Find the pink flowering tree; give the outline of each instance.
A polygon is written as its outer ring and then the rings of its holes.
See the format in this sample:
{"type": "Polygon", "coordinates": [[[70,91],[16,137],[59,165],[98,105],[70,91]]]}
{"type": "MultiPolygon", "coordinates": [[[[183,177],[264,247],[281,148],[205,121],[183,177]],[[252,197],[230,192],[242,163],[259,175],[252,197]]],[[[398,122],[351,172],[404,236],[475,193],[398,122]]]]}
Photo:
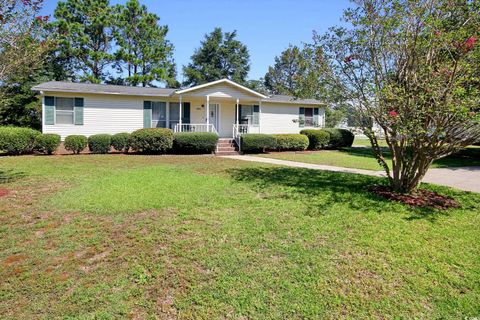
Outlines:
{"type": "Polygon", "coordinates": [[[353,7],[345,12],[346,27],[332,28],[330,33],[315,37],[315,44],[323,48],[335,71],[334,81],[338,81],[343,88],[346,98],[356,109],[363,122],[365,132],[372,144],[374,155],[387,174],[391,187],[395,192],[410,193],[415,191],[433,161],[456,152],[480,139],[480,45],[478,41],[480,29],[480,1],[440,0],[356,0],[353,7]],[[387,161],[378,143],[378,133],[372,129],[378,126],[388,145],[393,161],[387,161]]]}
{"type": "Polygon", "coordinates": [[[48,16],[39,16],[38,13],[44,0],[0,0],[0,84],[21,69],[28,70],[41,63],[48,46],[48,41],[44,40],[43,33],[45,24],[48,20],[48,16]]]}

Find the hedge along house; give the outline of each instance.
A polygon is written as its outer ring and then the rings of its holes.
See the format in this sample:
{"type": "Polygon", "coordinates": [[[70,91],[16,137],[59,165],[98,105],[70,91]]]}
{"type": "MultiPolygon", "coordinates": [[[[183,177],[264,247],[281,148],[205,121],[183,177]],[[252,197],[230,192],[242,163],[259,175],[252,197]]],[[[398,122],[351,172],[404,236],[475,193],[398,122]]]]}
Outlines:
{"type": "Polygon", "coordinates": [[[170,128],[176,132],[215,132],[222,138],[237,138],[244,133],[297,133],[304,128],[316,128],[323,127],[325,122],[324,104],[319,101],[311,99],[295,99],[289,96],[280,95],[266,96],[227,79],[223,79],[185,89],[166,89],[63,82],[48,82],[37,85],[32,89],[40,92],[43,97],[42,116],[42,132],[47,133],[55,133],[60,135],[63,140],[66,136],[76,134],[88,136],[101,133],[113,134],[121,132],[130,132],[142,128],[170,128]]]}

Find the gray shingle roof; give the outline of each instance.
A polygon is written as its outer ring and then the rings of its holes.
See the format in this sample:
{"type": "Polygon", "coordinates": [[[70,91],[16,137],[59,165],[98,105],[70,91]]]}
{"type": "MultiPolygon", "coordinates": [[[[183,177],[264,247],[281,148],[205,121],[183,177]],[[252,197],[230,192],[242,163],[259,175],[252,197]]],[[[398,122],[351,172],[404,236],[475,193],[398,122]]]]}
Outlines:
{"type": "MultiPolygon", "coordinates": [[[[108,94],[119,95],[146,96],[167,97],[173,95],[178,89],[174,89],[142,87],[125,86],[98,84],[79,83],[55,81],[51,81],[40,84],[32,88],[32,90],[39,91],[67,92],[78,93],[108,94]]],[[[275,102],[295,104],[321,105],[325,104],[320,101],[313,99],[297,99],[291,96],[285,95],[274,95],[261,100],[264,102],[275,102]]]]}
{"type": "Polygon", "coordinates": [[[298,99],[294,97],[286,95],[273,95],[266,99],[261,100],[267,102],[280,102],[296,104],[307,104],[320,105],[324,104],[324,103],[318,100],[312,99],[298,99]]]}
{"type": "Polygon", "coordinates": [[[96,84],[80,83],[66,82],[52,81],[40,84],[32,88],[33,90],[40,91],[50,91],[67,92],[84,93],[107,94],[125,95],[146,96],[170,96],[176,89],[155,88],[143,87],[122,86],[114,85],[96,84]]]}

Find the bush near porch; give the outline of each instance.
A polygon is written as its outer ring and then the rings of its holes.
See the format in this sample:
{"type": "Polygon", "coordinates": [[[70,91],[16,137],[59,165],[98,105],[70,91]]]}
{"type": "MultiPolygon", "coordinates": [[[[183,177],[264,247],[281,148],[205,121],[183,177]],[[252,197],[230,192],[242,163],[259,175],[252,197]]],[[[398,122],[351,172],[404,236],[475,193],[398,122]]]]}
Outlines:
{"type": "Polygon", "coordinates": [[[353,133],[350,131],[345,129],[331,128],[322,129],[331,135],[330,136],[328,147],[332,149],[336,149],[340,148],[351,147],[353,143],[355,137],[353,133]]]}
{"type": "Polygon", "coordinates": [[[330,133],[324,130],[306,129],[300,132],[301,134],[306,136],[308,138],[309,142],[308,149],[311,150],[319,150],[323,149],[329,144],[330,138],[330,133]]]}
{"type": "Polygon", "coordinates": [[[214,133],[206,132],[183,132],[174,134],[174,142],[173,149],[175,153],[190,154],[206,154],[211,153],[215,151],[218,140],[218,135],[214,133]]]}
{"type": "Polygon", "coordinates": [[[276,147],[276,139],[274,135],[268,134],[242,134],[241,137],[241,150],[245,152],[264,152],[267,150],[274,150],[276,147]]]}
{"type": "Polygon", "coordinates": [[[172,130],[163,128],[149,128],[147,129],[141,129],[134,131],[131,135],[129,140],[129,144],[132,149],[137,152],[144,153],[165,153],[173,147],[173,142],[174,136],[172,130]]]}
{"type": "Polygon", "coordinates": [[[306,135],[309,140],[309,149],[311,150],[332,149],[336,149],[348,147],[352,146],[354,139],[354,134],[350,131],[345,129],[333,128],[325,128],[323,129],[306,129],[301,131],[300,133],[306,135]]]}
{"type": "Polygon", "coordinates": [[[306,150],[309,144],[309,139],[305,135],[299,134],[275,134],[274,136],[276,140],[276,151],[301,151],[306,150]]]}

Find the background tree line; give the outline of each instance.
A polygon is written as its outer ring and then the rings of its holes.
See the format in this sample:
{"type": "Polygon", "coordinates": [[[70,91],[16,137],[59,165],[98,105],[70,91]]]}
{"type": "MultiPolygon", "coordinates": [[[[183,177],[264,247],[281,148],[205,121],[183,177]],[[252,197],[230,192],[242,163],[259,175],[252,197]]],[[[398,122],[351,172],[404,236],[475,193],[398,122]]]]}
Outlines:
{"type": "Polygon", "coordinates": [[[191,57],[191,62],[183,68],[184,83],[177,82],[176,66],[173,56],[174,46],[167,38],[168,26],[160,24],[160,18],[137,0],[129,0],[123,5],[112,6],[108,0],[68,0],[59,2],[53,14],[53,19],[48,16],[38,16],[43,1],[15,0],[1,0],[0,7],[3,39],[19,38],[16,50],[8,49],[8,45],[3,43],[0,53],[0,62],[7,70],[0,70],[0,125],[14,125],[41,128],[41,104],[37,94],[31,91],[31,87],[38,83],[51,80],[114,84],[136,86],[162,86],[169,87],[192,86],[220,79],[227,78],[263,93],[291,95],[300,98],[314,98],[327,102],[335,107],[327,109],[328,126],[336,125],[347,113],[340,90],[327,81],[332,73],[321,48],[312,44],[305,44],[301,46],[290,46],[276,58],[274,65],[269,67],[265,77],[257,80],[247,80],[250,64],[248,47],[237,39],[237,32],[223,32],[221,28],[216,28],[204,38],[191,57]],[[23,21],[13,33],[11,26],[17,21],[23,21]]]}

